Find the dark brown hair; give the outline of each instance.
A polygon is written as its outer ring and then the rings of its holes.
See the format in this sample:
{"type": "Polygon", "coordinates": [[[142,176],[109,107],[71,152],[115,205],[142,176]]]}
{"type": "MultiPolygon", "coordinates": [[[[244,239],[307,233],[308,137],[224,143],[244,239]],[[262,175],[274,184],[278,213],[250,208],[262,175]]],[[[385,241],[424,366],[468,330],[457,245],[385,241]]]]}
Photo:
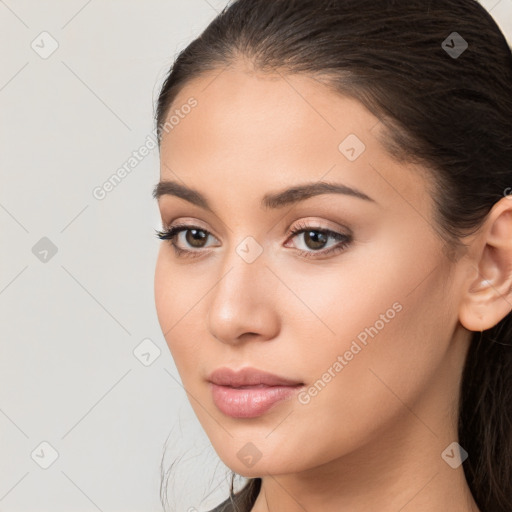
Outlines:
{"type": "MultiPolygon", "coordinates": [[[[489,13],[476,0],[237,0],[223,10],[198,37],[179,53],[162,86],[157,105],[156,122],[160,141],[167,115],[178,92],[191,80],[210,70],[221,70],[244,59],[257,71],[307,75],[318,79],[342,94],[357,99],[379,118],[386,130],[382,142],[396,161],[420,163],[429,169],[436,185],[432,194],[436,207],[436,228],[445,242],[446,254],[453,256],[464,244],[458,239],[477,230],[492,207],[512,185],[512,53],[506,39],[489,13]]],[[[512,512],[512,317],[509,313],[493,328],[473,334],[462,378],[458,428],[460,445],[470,454],[463,466],[469,487],[479,508],[485,512],[512,512]]],[[[261,479],[251,479],[235,496],[232,484],[229,510],[250,511],[260,489],[261,479]]]]}

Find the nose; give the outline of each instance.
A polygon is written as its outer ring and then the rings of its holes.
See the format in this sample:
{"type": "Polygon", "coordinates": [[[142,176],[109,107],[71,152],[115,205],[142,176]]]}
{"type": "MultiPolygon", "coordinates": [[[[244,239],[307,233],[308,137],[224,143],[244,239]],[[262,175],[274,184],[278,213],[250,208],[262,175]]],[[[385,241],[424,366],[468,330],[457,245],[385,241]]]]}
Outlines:
{"type": "Polygon", "coordinates": [[[279,283],[275,276],[266,266],[266,259],[263,252],[255,261],[250,263],[244,260],[233,248],[225,261],[218,281],[211,292],[211,301],[207,316],[207,326],[212,336],[224,343],[237,344],[251,339],[264,340],[269,340],[275,337],[279,330],[279,314],[276,307],[278,303],[276,293],[279,283]]]}

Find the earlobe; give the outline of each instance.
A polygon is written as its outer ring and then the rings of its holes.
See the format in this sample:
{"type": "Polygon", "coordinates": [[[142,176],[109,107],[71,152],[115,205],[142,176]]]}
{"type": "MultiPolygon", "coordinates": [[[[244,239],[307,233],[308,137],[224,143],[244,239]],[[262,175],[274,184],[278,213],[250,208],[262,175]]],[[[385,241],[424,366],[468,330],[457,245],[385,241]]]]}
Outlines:
{"type": "Polygon", "coordinates": [[[476,255],[469,263],[472,267],[470,272],[471,277],[466,281],[466,289],[459,309],[459,320],[465,328],[471,331],[482,331],[493,327],[503,319],[512,309],[512,201],[508,196],[503,198],[494,205],[483,224],[478,236],[474,239],[471,253],[476,255]]]}

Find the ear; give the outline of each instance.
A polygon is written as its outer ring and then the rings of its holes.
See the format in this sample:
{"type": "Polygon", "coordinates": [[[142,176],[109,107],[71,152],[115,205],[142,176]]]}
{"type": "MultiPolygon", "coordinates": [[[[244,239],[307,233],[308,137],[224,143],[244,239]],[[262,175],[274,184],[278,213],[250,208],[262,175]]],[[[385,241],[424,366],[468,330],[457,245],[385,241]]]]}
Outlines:
{"type": "Polygon", "coordinates": [[[472,244],[468,276],[463,289],[464,294],[461,301],[459,311],[459,320],[464,327],[471,331],[482,331],[493,327],[507,315],[512,309],[512,196],[504,196],[492,208],[472,244]]]}

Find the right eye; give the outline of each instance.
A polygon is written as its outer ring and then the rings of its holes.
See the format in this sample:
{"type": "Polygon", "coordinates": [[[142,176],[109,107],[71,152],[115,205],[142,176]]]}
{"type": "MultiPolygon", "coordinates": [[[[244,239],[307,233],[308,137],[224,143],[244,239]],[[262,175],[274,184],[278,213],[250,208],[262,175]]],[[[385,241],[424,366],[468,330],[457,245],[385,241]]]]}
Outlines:
{"type": "Polygon", "coordinates": [[[204,229],[196,226],[183,224],[171,226],[163,231],[156,231],[156,235],[159,239],[169,241],[178,256],[183,256],[187,253],[189,254],[200,252],[196,249],[202,249],[209,246],[204,245],[204,242],[208,240],[208,236],[213,236],[211,233],[204,229]],[[176,243],[176,239],[181,242],[181,243],[185,248],[176,243]],[[186,247],[190,247],[194,248],[197,250],[187,248],[186,247]]]}

